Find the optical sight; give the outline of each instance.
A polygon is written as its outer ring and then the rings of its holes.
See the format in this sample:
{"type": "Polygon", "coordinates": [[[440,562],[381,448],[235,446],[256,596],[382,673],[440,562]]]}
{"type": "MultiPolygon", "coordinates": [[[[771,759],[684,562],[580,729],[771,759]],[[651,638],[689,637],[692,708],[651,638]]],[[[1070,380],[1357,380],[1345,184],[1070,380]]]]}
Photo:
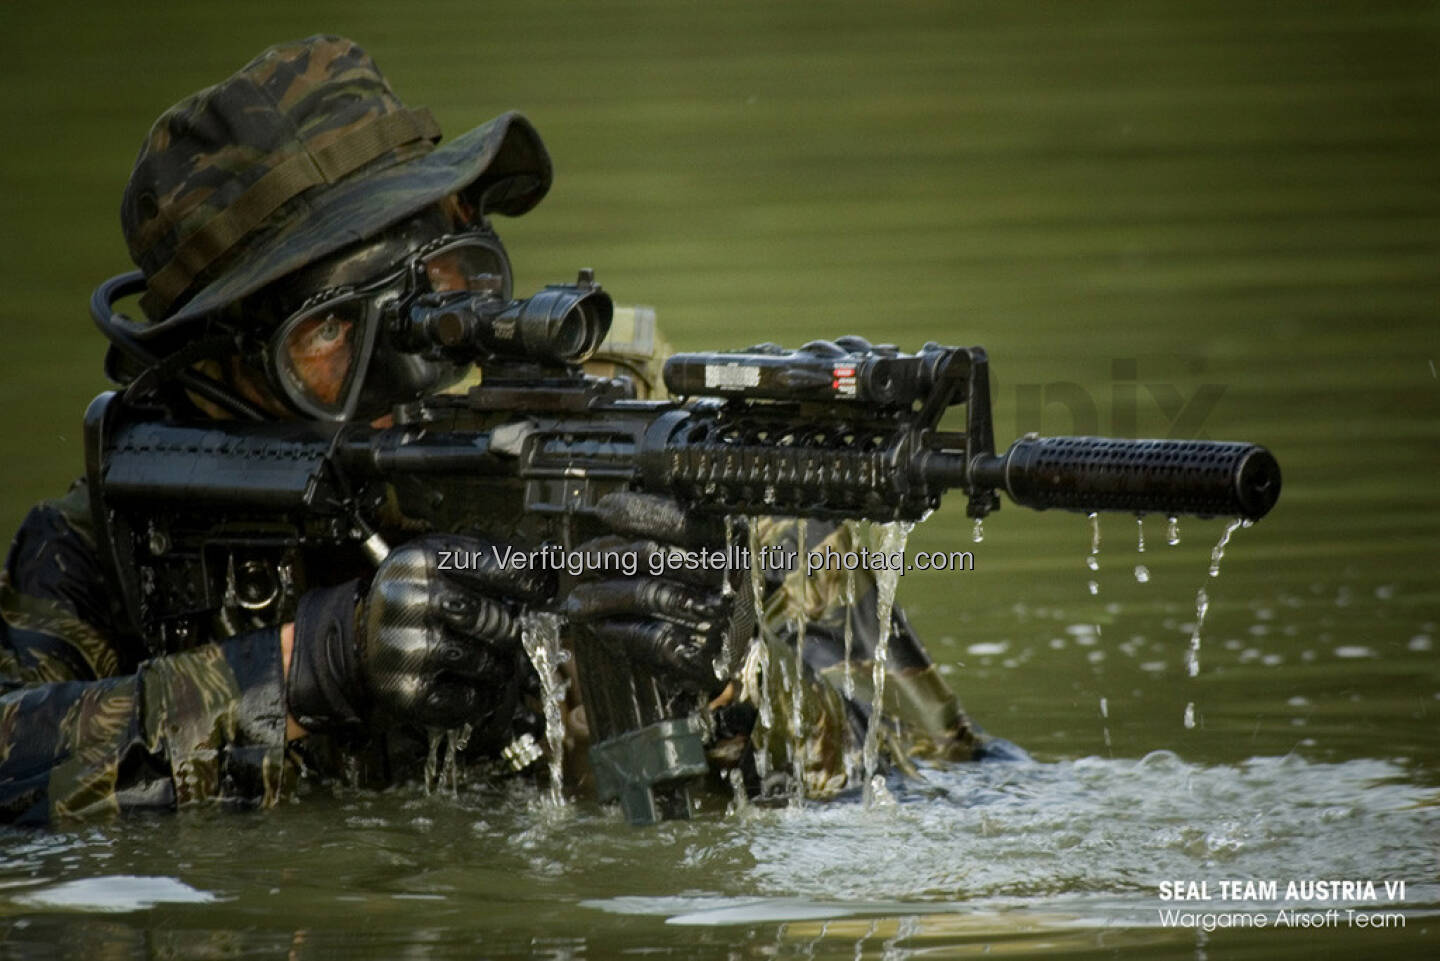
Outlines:
{"type": "Polygon", "coordinates": [[[421,299],[400,321],[396,339],[400,349],[411,353],[436,354],[452,360],[481,361],[488,359],[522,360],[544,363],[579,364],[592,355],[607,335],[613,318],[613,301],[593,279],[593,270],[582,269],[575,284],[551,284],[531,297],[503,303],[488,292],[465,292],[421,299]]]}

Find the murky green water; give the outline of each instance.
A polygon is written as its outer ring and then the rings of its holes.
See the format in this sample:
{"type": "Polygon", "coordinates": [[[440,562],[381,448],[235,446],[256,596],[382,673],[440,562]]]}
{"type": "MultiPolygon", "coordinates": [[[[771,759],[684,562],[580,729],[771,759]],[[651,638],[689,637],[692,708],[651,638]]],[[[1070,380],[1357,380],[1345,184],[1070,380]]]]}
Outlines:
{"type": "Polygon", "coordinates": [[[1133,518],[1104,518],[1098,572],[1086,566],[1092,535],[1084,517],[1002,510],[977,546],[959,509],[944,510],[913,534],[914,550],[974,549],[974,572],[905,576],[899,598],[979,720],[1030,749],[1037,764],[931,772],[890,810],[851,805],[727,815],[719,802],[691,822],[635,832],[588,803],[557,813],[535,807],[534,793],[470,784],[454,799],[405,788],[380,796],[313,796],[273,814],[192,813],[61,834],[0,837],[0,955],[127,957],[608,957],[647,951],[681,957],[889,957],[1058,952],[1129,957],[1430,956],[1440,941],[1439,510],[1440,328],[1440,9],[1433,3],[806,4],[605,4],[348,4],[172,5],[162,10],[8,6],[0,16],[0,116],[10,134],[0,158],[0,404],[0,520],[6,528],[79,471],[79,412],[103,383],[84,303],[94,282],[127,266],[114,214],[136,145],[156,112],[277,40],[333,28],[366,42],[408,101],[430,105],[451,133],[515,106],[535,119],[556,156],[557,187],[536,213],[503,229],[525,290],[591,265],[620,301],[653,303],[679,347],[702,348],[860,332],[912,348],[930,339],[990,349],[1001,440],[1025,430],[1244,438],[1269,444],[1285,468],[1286,492],[1271,518],[1234,536],[1217,579],[1206,574],[1222,522],[1182,521],[1178,547],[1151,518],[1142,558],[1133,518]],[[1201,932],[1159,923],[1161,880],[1406,880],[1401,912],[1405,927],[1201,932]],[[1210,599],[1194,678],[1185,666],[1201,586],[1210,599]]]}

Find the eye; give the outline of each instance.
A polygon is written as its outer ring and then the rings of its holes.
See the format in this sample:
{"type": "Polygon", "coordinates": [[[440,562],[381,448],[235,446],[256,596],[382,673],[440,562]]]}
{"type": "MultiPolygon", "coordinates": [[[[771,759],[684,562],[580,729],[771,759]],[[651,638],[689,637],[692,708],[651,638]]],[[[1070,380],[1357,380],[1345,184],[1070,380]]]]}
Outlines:
{"type": "Polygon", "coordinates": [[[332,344],[342,339],[345,333],[346,325],[336,315],[332,314],[326,317],[313,335],[314,339],[323,344],[332,344]]]}

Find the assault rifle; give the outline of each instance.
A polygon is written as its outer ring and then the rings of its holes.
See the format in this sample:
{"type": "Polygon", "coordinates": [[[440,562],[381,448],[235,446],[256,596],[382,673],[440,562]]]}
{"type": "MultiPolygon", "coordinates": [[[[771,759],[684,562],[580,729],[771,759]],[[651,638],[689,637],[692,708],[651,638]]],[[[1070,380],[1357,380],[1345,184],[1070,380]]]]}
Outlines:
{"type": "MultiPolygon", "coordinates": [[[[604,337],[613,314],[610,298],[584,272],[576,285],[554,285],[531,299],[487,306],[430,304],[397,321],[391,337],[407,351],[479,362],[484,380],[463,394],[433,396],[396,408],[392,427],[298,421],[178,423],[141,397],[102,393],[86,415],[87,467],[100,547],[133,630],[157,652],[183,648],[214,627],[235,630],[286,620],[316,569],[335,574],[340,548],[364,546],[376,563],[388,549],[377,532],[395,512],[407,531],[480,532],[526,543],[572,543],[599,530],[596,505],[607,492],[633,490],[667,494],[696,512],[888,521],[922,519],[954,488],[964,492],[969,516],[981,519],[999,507],[998,491],[1029,508],[1261,518],[1281,491],[1278,463],[1264,448],[1248,443],[1028,436],[995,453],[985,350],[927,344],[913,354],[848,336],[787,350],[766,343],[743,351],[675,354],[663,366],[671,400],[636,400],[629,379],[588,376],[579,363],[604,337]],[[942,415],[963,406],[964,429],[941,430],[942,415]]],[[[620,798],[632,822],[684,816],[689,806],[683,783],[706,769],[695,699],[678,695],[641,666],[571,641],[592,740],[591,757],[601,800],[620,798]]],[[[143,283],[131,274],[100,287],[91,305],[104,330],[114,303],[143,283]]]]}

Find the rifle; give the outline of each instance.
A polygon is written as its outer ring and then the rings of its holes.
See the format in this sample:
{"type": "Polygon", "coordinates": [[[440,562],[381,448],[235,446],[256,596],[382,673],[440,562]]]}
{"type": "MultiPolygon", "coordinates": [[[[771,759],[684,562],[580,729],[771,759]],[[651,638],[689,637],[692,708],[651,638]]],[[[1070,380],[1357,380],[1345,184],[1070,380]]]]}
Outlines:
{"type": "MultiPolygon", "coordinates": [[[[1000,508],[999,491],[1026,508],[1260,518],[1276,504],[1281,484],[1278,462],[1265,448],[1249,443],[1025,436],[998,455],[994,446],[987,355],[982,348],[927,344],[913,354],[848,336],[787,350],[768,343],[741,351],[676,354],[665,363],[663,377],[674,400],[636,400],[628,379],[586,376],[580,362],[606,336],[613,310],[609,296],[584,272],[574,285],[553,285],[530,299],[461,310],[442,303],[416,309],[394,336],[405,350],[479,362],[484,380],[463,394],[433,396],[396,408],[391,428],[298,421],[177,423],[132,390],[100,394],[86,413],[87,470],[100,550],[134,633],[158,653],[194,644],[218,618],[222,631],[276,623],[292,616],[310,556],[322,555],[333,573],[336,548],[362,546],[376,564],[388,549],[377,531],[387,510],[397,510],[410,531],[479,532],[524,543],[573,543],[602,529],[599,504],[606,493],[629,490],[666,494],[694,512],[916,522],[938,507],[947,490],[963,490],[969,516],[979,519],[1000,508]],[[964,430],[941,430],[943,414],[964,407],[964,430]]],[[[572,640],[573,655],[592,738],[591,759],[601,800],[620,799],[632,823],[687,816],[686,780],[706,770],[696,696],[680,695],[642,667],[572,640]]],[[[112,279],[95,292],[91,313],[113,339],[113,303],[144,285],[136,273],[112,279]]]]}

